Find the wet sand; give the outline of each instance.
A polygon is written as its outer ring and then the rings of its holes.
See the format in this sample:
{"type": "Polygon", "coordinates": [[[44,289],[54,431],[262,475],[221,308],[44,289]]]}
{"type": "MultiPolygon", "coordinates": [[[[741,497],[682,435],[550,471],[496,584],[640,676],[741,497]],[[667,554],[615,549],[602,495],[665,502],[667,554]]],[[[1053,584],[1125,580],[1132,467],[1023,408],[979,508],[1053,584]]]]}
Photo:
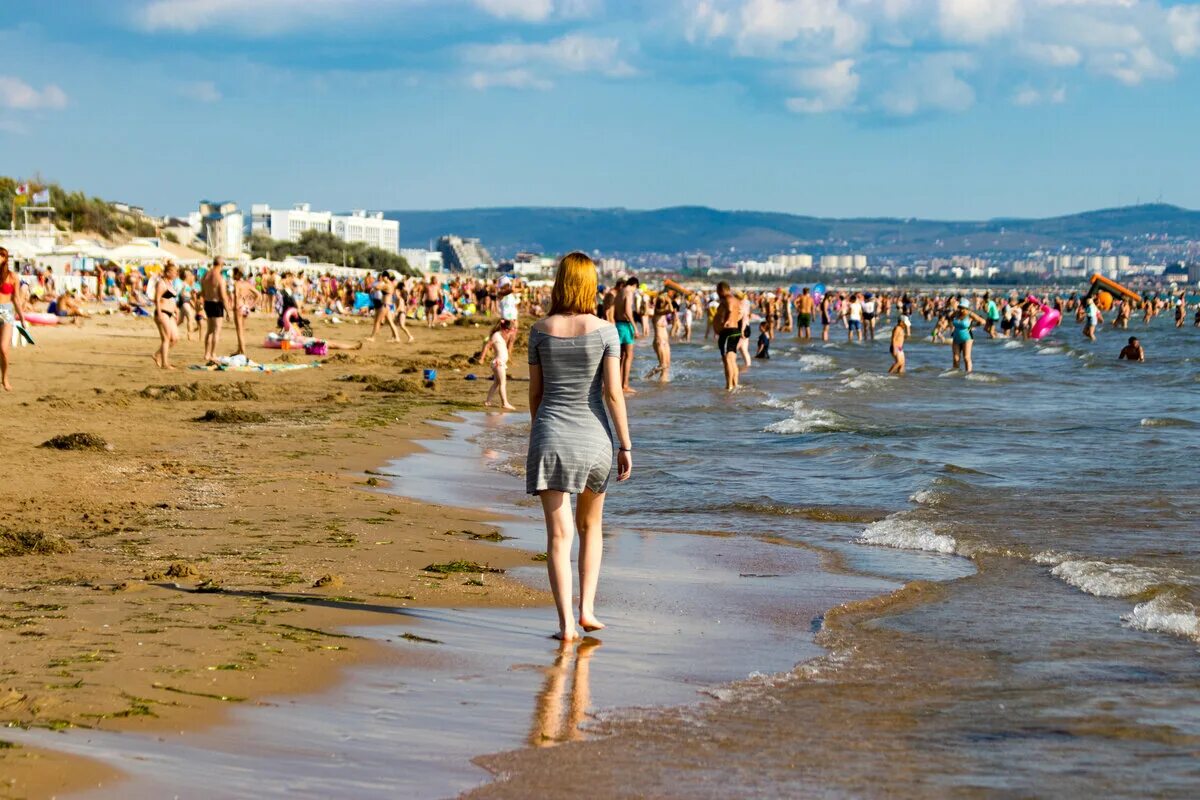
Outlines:
{"type": "MultiPolygon", "coordinates": [[[[293,796],[442,797],[486,785],[491,775],[471,760],[485,753],[526,748],[542,749],[587,738],[593,727],[666,706],[692,706],[724,696],[726,684],[754,674],[784,671],[823,652],[813,641],[825,610],[832,606],[894,590],[898,583],[829,570],[829,556],[819,551],[763,540],[694,533],[609,528],[605,540],[605,562],[599,605],[610,628],[578,645],[562,648],[548,638],[554,617],[549,607],[396,609],[396,622],[346,629],[395,653],[393,663],[361,663],[343,672],[344,680],[328,692],[274,700],[271,707],[234,709],[226,723],[183,738],[75,731],[61,747],[118,766],[128,777],[121,790],[124,797],[156,797],[169,790],[183,797],[293,796]]],[[[380,471],[399,476],[392,491],[409,491],[427,499],[465,503],[490,519],[527,565],[508,574],[534,587],[544,586],[544,567],[527,553],[539,550],[545,536],[532,508],[520,493],[520,481],[494,469],[496,458],[476,441],[490,427],[522,424],[517,417],[472,415],[446,438],[426,441],[427,452],[396,460],[380,471]]],[[[82,796],[109,797],[107,789],[82,796]]],[[[484,589],[495,579],[483,575],[484,589]]]]}
{"type": "MultiPolygon", "coordinates": [[[[0,396],[7,429],[8,474],[0,549],[6,577],[0,583],[0,639],[6,655],[0,674],[0,720],[12,729],[0,736],[0,792],[19,797],[60,796],[67,788],[113,787],[113,770],[63,759],[64,744],[89,731],[151,732],[168,738],[220,723],[234,710],[268,704],[264,698],[318,691],[334,684],[351,663],[391,664],[406,656],[367,638],[347,638],[339,628],[370,624],[403,607],[542,604],[545,596],[501,574],[489,574],[485,589],[422,570],[433,563],[470,559],[499,569],[528,562],[529,554],[469,536],[493,531],[477,513],[414,502],[383,492],[388,480],[366,472],[407,449],[426,422],[481,403],[488,383],[465,381],[465,357],[483,341],[482,328],[416,329],[414,346],[379,344],[361,352],[333,354],[318,368],[271,374],[157,370],[150,358],[158,339],[149,320],[102,317],[83,325],[36,329],[37,346],[14,349],[13,392],[0,396]],[[79,432],[99,435],[111,449],[59,451],[38,446],[54,436],[79,432]],[[210,410],[241,411],[243,423],[196,422],[210,410]],[[424,389],[413,376],[430,365],[442,373],[436,389],[424,389]],[[53,750],[28,748],[35,738],[53,750]]],[[[307,363],[317,360],[251,346],[252,358],[307,363]]],[[[317,332],[352,341],[366,335],[368,327],[349,324],[317,332]]],[[[181,344],[175,356],[181,367],[199,360],[199,341],[181,344]]],[[[259,317],[250,321],[250,342],[260,342],[270,322],[259,317]]],[[[227,331],[221,349],[234,347],[227,331]]]]}

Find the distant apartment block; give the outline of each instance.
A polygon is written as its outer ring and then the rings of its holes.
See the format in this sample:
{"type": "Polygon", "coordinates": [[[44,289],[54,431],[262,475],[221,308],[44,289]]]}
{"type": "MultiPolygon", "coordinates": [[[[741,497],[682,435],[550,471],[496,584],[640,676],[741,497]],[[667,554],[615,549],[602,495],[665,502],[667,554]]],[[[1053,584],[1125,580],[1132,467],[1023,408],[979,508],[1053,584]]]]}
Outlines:
{"type": "Polygon", "coordinates": [[[437,244],[437,248],[443,257],[443,262],[447,270],[455,272],[466,272],[473,273],[480,269],[487,270],[495,270],[495,262],[490,254],[477,238],[466,238],[454,235],[448,235],[440,238],[437,244]]]}
{"type": "Polygon", "coordinates": [[[399,253],[407,262],[411,268],[422,273],[440,273],[444,271],[443,255],[439,252],[434,250],[427,250],[420,248],[402,248],[399,253]]]}
{"type": "Polygon", "coordinates": [[[200,236],[204,241],[211,256],[235,259],[241,258],[243,254],[243,242],[244,218],[236,203],[225,201],[202,201],[199,205],[198,217],[200,236]]]}
{"type": "Polygon", "coordinates": [[[711,256],[701,253],[683,254],[681,266],[684,271],[706,271],[712,268],[713,263],[711,256]]]}
{"type": "Polygon", "coordinates": [[[252,210],[251,232],[267,234],[272,239],[295,242],[307,231],[329,233],[348,243],[361,243],[393,253],[399,253],[399,221],[384,219],[382,212],[370,212],[358,209],[347,215],[337,215],[327,211],[313,211],[309,203],[299,203],[288,209],[274,209],[266,204],[253,204],[252,210]]]}

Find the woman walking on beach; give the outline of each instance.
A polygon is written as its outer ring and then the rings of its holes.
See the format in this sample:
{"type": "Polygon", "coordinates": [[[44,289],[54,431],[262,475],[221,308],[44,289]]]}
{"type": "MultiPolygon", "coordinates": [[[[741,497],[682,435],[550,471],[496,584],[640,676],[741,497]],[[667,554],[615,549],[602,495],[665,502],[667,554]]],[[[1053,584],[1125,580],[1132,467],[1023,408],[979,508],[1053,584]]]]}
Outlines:
{"type": "Polygon", "coordinates": [[[620,369],[620,341],[615,327],[596,316],[597,267],[587,255],[575,251],[560,260],[552,292],[550,314],[531,328],[529,344],[531,429],[526,470],[527,491],[540,497],[547,529],[548,574],[559,617],[559,631],[554,637],[568,642],[579,637],[571,611],[573,594],[570,558],[574,528],[579,530],[579,626],[589,632],[604,628],[593,613],[602,551],[601,529],[604,500],[612,469],[614,429],[620,446],[617,455],[618,481],[625,481],[632,472],[632,454],[620,369]],[[578,495],[574,520],[568,495],[578,495]]]}
{"type": "Polygon", "coordinates": [[[155,282],[154,297],[154,318],[160,337],[160,346],[153,356],[155,363],[162,369],[171,370],[176,368],[170,364],[169,355],[171,346],[177,342],[179,337],[177,321],[178,307],[177,300],[178,296],[176,282],[178,278],[178,266],[168,261],[159,279],[155,282]]]}
{"type": "Polygon", "coordinates": [[[5,392],[12,390],[8,375],[10,352],[15,325],[18,319],[23,326],[25,322],[20,293],[20,280],[16,273],[11,270],[9,262],[9,251],[0,246],[0,384],[5,392]]]}

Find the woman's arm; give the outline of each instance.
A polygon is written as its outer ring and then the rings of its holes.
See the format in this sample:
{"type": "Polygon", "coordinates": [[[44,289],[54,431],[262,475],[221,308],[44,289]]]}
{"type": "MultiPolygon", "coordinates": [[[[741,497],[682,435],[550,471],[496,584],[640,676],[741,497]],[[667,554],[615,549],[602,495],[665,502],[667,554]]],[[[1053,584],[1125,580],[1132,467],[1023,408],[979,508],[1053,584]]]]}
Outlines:
{"type": "Polygon", "coordinates": [[[632,445],[629,432],[625,400],[622,384],[619,359],[605,356],[603,364],[604,399],[616,433],[616,437],[620,448],[617,456],[618,470],[618,481],[628,480],[632,469],[632,445]]]}
{"type": "Polygon", "coordinates": [[[543,376],[540,364],[529,364],[529,404],[531,421],[535,419],[543,396],[543,376]]]}

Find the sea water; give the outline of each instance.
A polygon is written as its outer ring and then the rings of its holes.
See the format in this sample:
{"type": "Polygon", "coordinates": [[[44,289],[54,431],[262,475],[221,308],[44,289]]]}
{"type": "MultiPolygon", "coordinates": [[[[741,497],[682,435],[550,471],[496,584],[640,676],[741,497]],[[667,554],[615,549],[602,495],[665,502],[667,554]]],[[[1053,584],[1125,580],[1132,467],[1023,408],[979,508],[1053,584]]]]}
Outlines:
{"type": "MultiPolygon", "coordinates": [[[[566,748],[505,754],[486,761],[510,779],[482,789],[481,796],[518,796],[539,787],[549,797],[570,792],[552,778],[604,763],[589,785],[598,794],[705,797],[882,796],[1009,792],[1019,795],[1194,796],[1200,792],[1200,625],[1196,614],[1200,590],[1199,479],[1193,462],[1200,445],[1200,329],[1176,329],[1165,319],[1126,332],[1104,329],[1094,344],[1069,325],[1039,342],[976,337],[973,376],[951,369],[950,346],[928,343],[923,325],[907,345],[908,375],[888,376],[887,329],[874,344],[847,343],[840,327],[828,342],[777,338],[774,359],[745,371],[740,392],[723,394],[717,355],[698,344],[674,346],[676,380],[667,386],[645,385],[629,403],[636,457],[635,479],[612,492],[606,509],[618,524],[668,531],[710,530],[801,542],[835,552],[845,568],[915,580],[908,592],[826,635],[827,655],[784,672],[733,684],[717,703],[632,716],[609,715],[593,740],[566,748]],[[955,558],[974,568],[952,576],[887,557],[906,553],[955,558]],[[1132,333],[1147,349],[1147,363],[1117,362],[1118,351],[1132,333]]],[[[647,366],[650,348],[641,348],[635,372],[647,366]]]]}

